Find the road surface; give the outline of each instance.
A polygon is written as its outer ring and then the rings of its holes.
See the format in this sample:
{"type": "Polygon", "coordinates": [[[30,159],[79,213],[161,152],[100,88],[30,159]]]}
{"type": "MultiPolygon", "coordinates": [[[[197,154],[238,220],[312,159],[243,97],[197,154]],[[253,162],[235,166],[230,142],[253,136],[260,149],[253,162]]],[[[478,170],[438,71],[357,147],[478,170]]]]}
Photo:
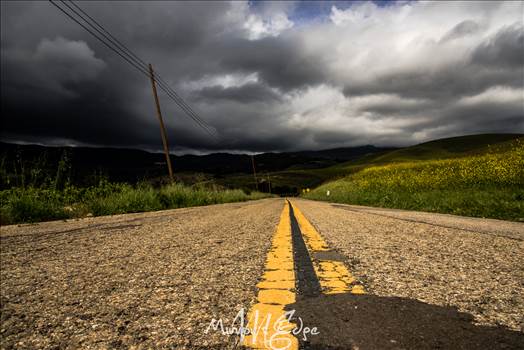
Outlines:
{"type": "Polygon", "coordinates": [[[324,203],[295,199],[267,199],[251,202],[25,225],[4,226],[0,230],[1,300],[0,348],[5,349],[231,349],[235,348],[374,349],[454,349],[459,348],[524,349],[524,224],[492,220],[324,203]],[[236,335],[247,330],[253,334],[236,335]]]}

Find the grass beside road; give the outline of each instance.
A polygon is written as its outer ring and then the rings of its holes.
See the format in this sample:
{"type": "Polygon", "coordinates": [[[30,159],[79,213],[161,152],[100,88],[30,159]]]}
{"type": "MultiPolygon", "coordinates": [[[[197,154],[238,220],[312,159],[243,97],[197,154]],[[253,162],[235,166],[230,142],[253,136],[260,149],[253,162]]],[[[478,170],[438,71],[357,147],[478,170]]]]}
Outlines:
{"type": "Polygon", "coordinates": [[[256,192],[248,194],[241,190],[226,190],[214,188],[194,187],[185,186],[181,184],[166,185],[156,189],[150,185],[144,184],[134,185],[101,181],[98,185],[84,188],[67,185],[60,189],[49,187],[16,187],[0,191],[0,214],[1,224],[9,224],[81,217],[93,215],[94,216],[159,210],[195,206],[252,200],[268,197],[267,194],[256,192]]]}
{"type": "Polygon", "coordinates": [[[341,179],[324,184],[304,196],[305,198],[352,204],[447,213],[469,216],[494,218],[519,221],[524,221],[524,142],[518,138],[503,152],[497,149],[482,155],[473,155],[460,158],[437,160],[427,160],[400,162],[383,165],[370,166],[341,179]],[[329,189],[330,197],[326,194],[329,189]]]}

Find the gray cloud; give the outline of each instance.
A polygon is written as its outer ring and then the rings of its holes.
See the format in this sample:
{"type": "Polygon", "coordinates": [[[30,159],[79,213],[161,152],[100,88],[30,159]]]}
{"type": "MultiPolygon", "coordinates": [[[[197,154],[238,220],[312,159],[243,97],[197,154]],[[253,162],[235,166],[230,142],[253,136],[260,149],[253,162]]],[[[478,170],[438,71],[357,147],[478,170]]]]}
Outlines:
{"type": "Polygon", "coordinates": [[[448,32],[444,35],[440,41],[443,42],[449,41],[460,38],[477,33],[482,29],[482,26],[478,23],[472,20],[466,20],[459,23],[448,32]]]}
{"type": "Polygon", "coordinates": [[[524,59],[524,26],[521,24],[516,24],[502,29],[494,37],[478,46],[473,52],[472,57],[472,63],[494,67],[499,67],[506,66],[518,69],[523,67],[524,59]]]}
{"type": "MultiPolygon", "coordinates": [[[[22,57],[18,56],[10,57],[8,52],[6,55],[11,64],[16,66],[17,62],[24,61],[23,65],[27,67],[32,67],[33,69],[26,77],[26,83],[35,85],[35,88],[50,89],[57,93],[66,96],[70,96],[75,93],[70,87],[81,84],[84,82],[94,81],[104,69],[106,65],[104,61],[94,56],[94,52],[82,41],[72,41],[59,37],[51,40],[47,38],[43,38],[37,46],[34,53],[28,56],[22,57]]],[[[19,81],[19,77],[15,76],[11,79],[11,75],[7,72],[7,77],[12,81],[19,81]]]]}
{"type": "Polygon", "coordinates": [[[196,98],[205,100],[209,103],[217,102],[214,100],[224,100],[235,101],[240,103],[261,102],[277,102],[281,100],[281,95],[264,84],[254,83],[250,83],[240,86],[226,88],[222,86],[215,86],[207,87],[195,92],[196,98]]]}
{"type": "Polygon", "coordinates": [[[320,52],[313,55],[309,55],[304,52],[299,41],[302,39],[292,35],[284,35],[280,37],[269,37],[256,41],[237,40],[230,43],[225,49],[224,55],[220,61],[222,67],[226,70],[239,70],[247,72],[258,72],[261,79],[262,79],[270,85],[287,90],[299,88],[309,85],[315,85],[323,82],[327,79],[327,74],[322,63],[322,56],[320,52]]]}
{"type": "MultiPolygon", "coordinates": [[[[524,67],[524,28],[521,24],[508,27],[504,27],[492,37],[475,47],[471,54],[465,55],[463,59],[455,63],[436,68],[431,68],[431,62],[421,62],[420,66],[413,67],[409,70],[387,72],[374,79],[345,86],[343,91],[347,95],[361,95],[383,93],[394,93],[409,98],[449,99],[482,92],[492,86],[503,85],[519,88],[523,88],[522,74],[524,67]]],[[[433,44],[431,48],[437,53],[440,49],[438,44],[433,44]]]]}
{"type": "MultiPolygon", "coordinates": [[[[82,2],[82,7],[160,72],[194,108],[221,136],[215,141],[200,130],[161,91],[160,98],[173,149],[272,151],[323,148],[362,144],[395,145],[414,143],[432,138],[475,132],[524,132],[522,102],[524,66],[523,29],[518,2],[468,2],[456,7],[442,3],[398,3],[383,7],[357,2],[345,10],[335,10],[330,19],[292,23],[294,6],[265,6],[259,11],[242,2],[82,2]]],[[[1,2],[1,58],[2,140],[103,145],[161,149],[149,80],[136,72],[120,58],[46,2],[1,2]]]]}
{"type": "Polygon", "coordinates": [[[499,85],[512,86],[518,88],[522,86],[522,78],[518,73],[523,67],[516,67],[517,72],[511,70],[507,70],[465,63],[440,68],[434,71],[421,69],[405,72],[396,72],[388,73],[371,81],[345,86],[343,91],[347,96],[386,93],[393,93],[408,98],[427,98],[441,100],[453,99],[460,96],[479,93],[492,86],[499,85]]]}

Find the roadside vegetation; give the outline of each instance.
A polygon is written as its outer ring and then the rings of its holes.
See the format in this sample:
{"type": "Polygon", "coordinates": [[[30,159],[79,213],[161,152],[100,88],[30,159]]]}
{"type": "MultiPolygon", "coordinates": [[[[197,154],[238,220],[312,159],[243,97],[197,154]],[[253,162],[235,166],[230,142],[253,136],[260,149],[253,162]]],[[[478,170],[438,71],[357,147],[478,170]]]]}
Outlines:
{"type": "Polygon", "coordinates": [[[469,216],[494,218],[519,221],[524,221],[524,139],[521,138],[488,148],[484,154],[475,154],[449,159],[400,161],[377,165],[372,163],[359,165],[352,174],[334,181],[328,182],[305,194],[305,198],[335,202],[353,204],[456,214],[469,216]]]}
{"type": "MultiPolygon", "coordinates": [[[[294,196],[310,189],[305,198],[343,203],[385,207],[524,221],[524,136],[517,134],[483,134],[441,139],[395,150],[365,155],[355,160],[341,162],[332,166],[315,168],[295,166],[272,172],[258,171],[258,190],[288,196],[294,196]]],[[[143,172],[144,179],[125,180],[102,173],[104,169],[77,168],[73,169],[70,154],[64,150],[64,154],[56,153],[50,158],[45,152],[37,153],[37,157],[15,152],[0,157],[0,223],[5,224],[146,211],[242,201],[267,197],[271,194],[251,191],[255,187],[251,173],[214,174],[193,172],[177,173],[177,183],[169,184],[155,172],[143,172]]]]}
{"type": "Polygon", "coordinates": [[[215,204],[244,201],[269,197],[269,195],[258,192],[252,192],[248,194],[241,190],[233,190],[213,188],[197,188],[179,184],[165,185],[157,188],[145,183],[135,185],[103,182],[98,185],[84,188],[69,185],[62,189],[27,187],[17,187],[0,191],[0,202],[1,224],[8,224],[74,218],[79,217],[107,215],[168,209],[215,204]]]}
{"type": "Polygon", "coordinates": [[[70,180],[71,169],[68,164],[68,157],[65,153],[54,171],[50,173],[48,164],[20,162],[11,165],[11,171],[7,172],[8,166],[3,160],[1,166],[0,179],[3,188],[0,192],[0,221],[2,225],[9,224],[73,218],[149,211],[243,201],[265,198],[270,195],[258,192],[247,193],[239,189],[225,189],[212,183],[198,184],[190,186],[179,183],[154,185],[145,181],[135,184],[110,182],[103,176],[95,174],[94,184],[86,186],[73,185],[70,180]]]}

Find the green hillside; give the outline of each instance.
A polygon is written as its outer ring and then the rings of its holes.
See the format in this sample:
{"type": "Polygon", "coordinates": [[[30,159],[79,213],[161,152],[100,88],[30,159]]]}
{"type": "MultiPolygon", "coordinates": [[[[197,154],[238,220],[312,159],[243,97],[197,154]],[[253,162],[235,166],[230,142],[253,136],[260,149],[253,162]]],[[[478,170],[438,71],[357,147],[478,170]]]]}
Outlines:
{"type": "MultiPolygon", "coordinates": [[[[371,166],[383,165],[402,162],[447,159],[491,153],[497,153],[504,152],[511,148],[514,140],[524,137],[522,134],[480,134],[441,139],[391,151],[368,154],[352,160],[328,167],[315,169],[299,169],[295,166],[282,171],[260,173],[259,177],[265,181],[269,178],[273,188],[287,188],[290,195],[308,188],[314,188],[328,181],[339,179],[362,170],[371,166]]],[[[216,180],[219,184],[230,187],[255,188],[252,174],[239,174],[216,180]]],[[[287,191],[280,191],[281,194],[287,191]]]]}
{"type": "Polygon", "coordinates": [[[340,164],[337,167],[344,176],[327,182],[305,195],[306,198],[352,204],[417,210],[522,221],[524,217],[524,137],[520,135],[474,135],[434,141],[386,153],[382,155],[359,159],[357,162],[340,164]]]}
{"type": "Polygon", "coordinates": [[[445,159],[485,153],[491,150],[503,150],[505,145],[507,146],[513,139],[524,136],[521,134],[480,134],[441,139],[428,142],[396,150],[373,158],[365,163],[382,163],[421,160],[445,159]]]}

